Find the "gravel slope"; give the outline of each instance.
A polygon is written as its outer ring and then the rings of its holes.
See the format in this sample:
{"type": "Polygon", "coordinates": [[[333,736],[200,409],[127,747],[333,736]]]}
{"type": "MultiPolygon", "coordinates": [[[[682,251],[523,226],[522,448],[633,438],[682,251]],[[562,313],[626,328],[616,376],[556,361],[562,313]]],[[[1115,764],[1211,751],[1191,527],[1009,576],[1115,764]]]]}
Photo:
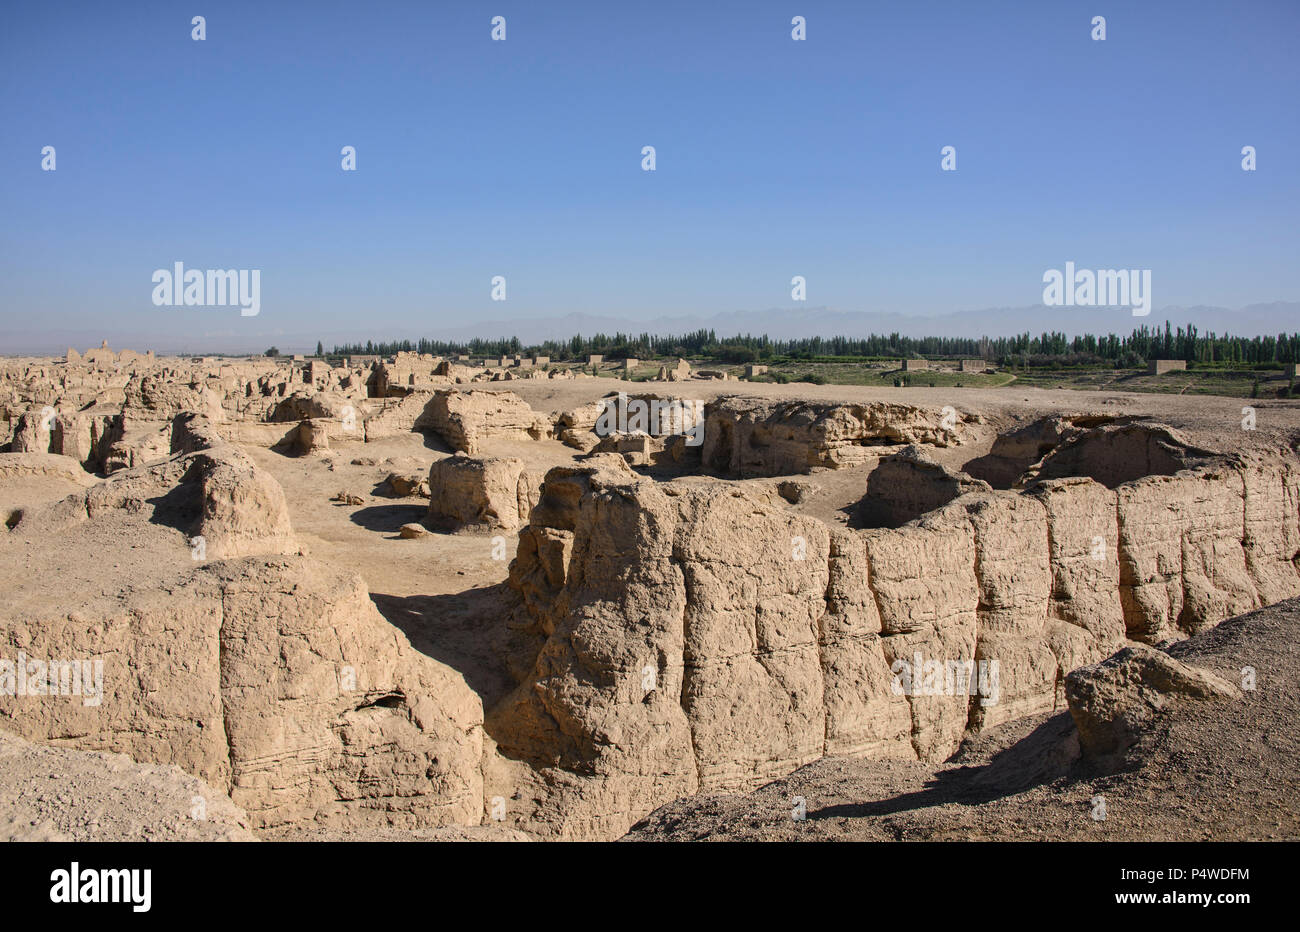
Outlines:
{"type": "Polygon", "coordinates": [[[123,754],[79,751],[35,744],[0,730],[0,841],[254,841],[244,813],[224,794],[173,766],[136,764],[123,754]]]}

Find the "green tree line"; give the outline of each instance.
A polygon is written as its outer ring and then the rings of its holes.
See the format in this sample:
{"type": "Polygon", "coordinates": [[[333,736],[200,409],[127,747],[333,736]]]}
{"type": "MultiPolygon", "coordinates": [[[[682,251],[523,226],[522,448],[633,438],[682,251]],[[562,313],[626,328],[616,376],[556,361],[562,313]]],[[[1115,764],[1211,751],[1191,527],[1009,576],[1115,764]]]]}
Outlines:
{"type": "Polygon", "coordinates": [[[552,340],[525,346],[518,337],[449,341],[427,338],[334,345],[333,355],[392,355],[398,352],[416,352],[443,356],[463,354],[477,357],[524,353],[545,355],[558,362],[583,360],[591,353],[611,359],[675,356],[718,359],[734,363],[827,357],[979,357],[1001,365],[1069,364],[1082,365],[1111,363],[1122,367],[1139,366],[1149,359],[1182,359],[1195,364],[1284,364],[1300,361],[1300,333],[1250,337],[1198,332],[1195,326],[1173,328],[1167,320],[1163,328],[1142,326],[1125,336],[1113,334],[1068,337],[1062,332],[1024,333],[1016,336],[969,338],[932,336],[909,337],[894,333],[860,337],[814,337],[786,340],[748,334],[720,338],[711,328],[680,335],[614,334],[575,335],[564,342],[552,340]]]}

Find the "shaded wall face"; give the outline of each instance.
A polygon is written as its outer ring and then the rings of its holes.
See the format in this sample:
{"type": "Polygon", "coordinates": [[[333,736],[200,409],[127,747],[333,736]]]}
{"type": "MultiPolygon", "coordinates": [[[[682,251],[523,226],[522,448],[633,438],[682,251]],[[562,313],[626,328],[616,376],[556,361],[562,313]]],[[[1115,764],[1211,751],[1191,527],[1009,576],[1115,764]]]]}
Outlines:
{"type": "Polygon", "coordinates": [[[1136,424],[1116,430],[1090,432],[1068,441],[1045,456],[1037,473],[1038,478],[1064,478],[1072,476],[1088,476],[1112,489],[1122,484],[1153,475],[1172,475],[1204,459],[1163,429],[1136,424]]]}

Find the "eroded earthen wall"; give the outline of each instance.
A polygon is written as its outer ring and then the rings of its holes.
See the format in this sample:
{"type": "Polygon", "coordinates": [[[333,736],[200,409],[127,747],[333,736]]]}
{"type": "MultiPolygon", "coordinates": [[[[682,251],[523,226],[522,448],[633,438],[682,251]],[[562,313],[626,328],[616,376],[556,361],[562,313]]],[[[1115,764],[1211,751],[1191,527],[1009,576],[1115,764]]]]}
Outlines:
{"type": "Polygon", "coordinates": [[[820,522],[759,501],[731,486],[674,488],[597,464],[550,474],[511,575],[519,596],[512,625],[533,632],[535,659],[515,665],[519,688],[487,717],[503,757],[485,792],[513,790],[519,826],[550,835],[618,834],[651,809],[687,792],[754,788],[825,754],[945,760],[969,731],[1064,706],[1064,674],[1112,654],[1127,638],[1152,643],[1193,633],[1232,615],[1300,593],[1295,561],[1300,547],[1300,474],[1292,462],[1243,460],[1127,482],[1113,490],[1087,477],[1043,481],[1026,492],[972,491],[902,527],[833,532],[820,522]],[[909,669],[911,684],[899,690],[901,668],[909,669]]]}

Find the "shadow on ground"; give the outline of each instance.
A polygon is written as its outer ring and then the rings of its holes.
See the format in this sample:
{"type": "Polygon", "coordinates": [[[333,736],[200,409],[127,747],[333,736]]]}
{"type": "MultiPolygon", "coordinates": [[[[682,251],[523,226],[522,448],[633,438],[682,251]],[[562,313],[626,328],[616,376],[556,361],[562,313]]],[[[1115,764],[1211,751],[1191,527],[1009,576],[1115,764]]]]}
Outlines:
{"type": "Polygon", "coordinates": [[[404,524],[421,522],[427,511],[427,505],[394,504],[361,508],[353,513],[350,518],[355,524],[372,531],[396,533],[404,524]]]}
{"type": "Polygon", "coordinates": [[[416,595],[404,597],[372,593],[372,601],[387,620],[405,634],[415,649],[461,673],[469,687],[481,697],[486,711],[516,685],[504,659],[511,643],[511,633],[508,627],[508,586],[501,584],[444,595],[416,595]]]}
{"type": "Polygon", "coordinates": [[[1079,756],[1077,733],[1068,711],[1048,719],[1023,738],[993,756],[987,764],[954,768],[938,772],[923,790],[877,801],[830,806],[806,813],[809,820],[880,816],[920,810],[950,804],[976,806],[1023,792],[1035,786],[1051,782],[1069,773],[1079,756]]]}

